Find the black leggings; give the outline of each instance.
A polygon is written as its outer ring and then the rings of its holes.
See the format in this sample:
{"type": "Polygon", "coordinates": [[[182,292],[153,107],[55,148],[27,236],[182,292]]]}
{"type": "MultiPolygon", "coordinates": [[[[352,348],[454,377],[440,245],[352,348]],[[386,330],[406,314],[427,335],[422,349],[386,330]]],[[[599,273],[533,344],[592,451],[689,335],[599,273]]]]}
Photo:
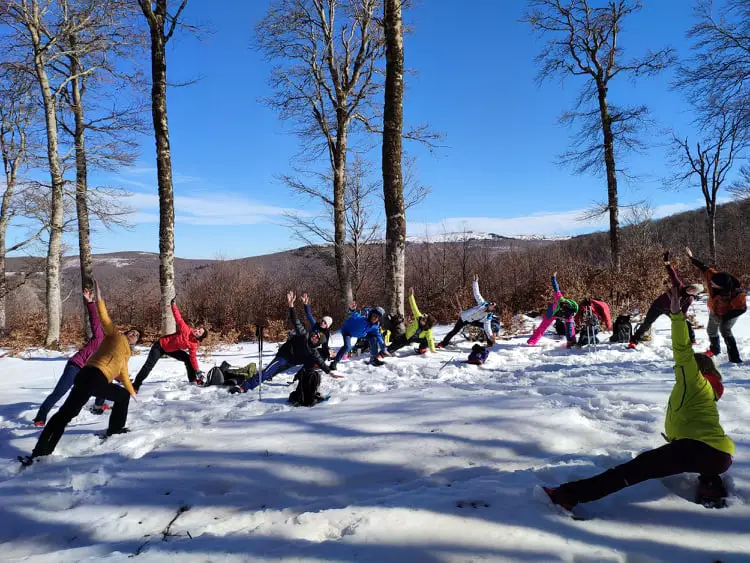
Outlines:
{"type": "MultiPolygon", "coordinates": [[[[662,314],[666,314],[663,310],[653,305],[648,311],[644,319],[632,336],[631,342],[636,343],[640,342],[643,337],[653,324],[662,314]]],[[[690,322],[686,320],[689,334],[690,341],[695,343],[695,335],[694,330],[690,322]]]]}
{"type": "Polygon", "coordinates": [[[137,391],[150,373],[159,359],[165,355],[169,356],[185,364],[187,371],[188,380],[191,382],[196,379],[196,372],[191,363],[189,353],[183,350],[179,350],[175,352],[166,352],[160,345],[158,339],[152,346],[146,361],[139,371],[133,385],[137,391]]]}
{"type": "Polygon", "coordinates": [[[451,331],[445,336],[441,342],[443,346],[447,345],[454,336],[465,326],[470,323],[465,322],[460,316],[459,318],[451,331]]]}
{"type": "Polygon", "coordinates": [[[90,397],[94,395],[115,402],[109,419],[108,434],[120,433],[126,424],[130,395],[126,389],[109,381],[106,377],[98,368],[86,366],[77,374],[73,387],[63,405],[45,426],[32,453],[33,457],[44,456],[52,453],[71,420],[77,416],[90,397]]]}
{"type": "Polygon", "coordinates": [[[394,339],[390,346],[388,348],[388,352],[393,352],[402,348],[406,346],[410,343],[419,343],[419,350],[426,350],[428,347],[428,343],[426,338],[420,338],[416,334],[410,339],[406,338],[405,334],[402,334],[394,339]]]}
{"type": "Polygon", "coordinates": [[[573,502],[590,502],[604,497],[622,489],[650,479],[660,478],[681,473],[698,473],[704,478],[715,477],[728,470],[732,463],[731,456],[700,441],[688,439],[679,439],[653,450],[646,451],[627,463],[622,464],[591,478],[562,484],[558,489],[561,496],[573,502]]]}

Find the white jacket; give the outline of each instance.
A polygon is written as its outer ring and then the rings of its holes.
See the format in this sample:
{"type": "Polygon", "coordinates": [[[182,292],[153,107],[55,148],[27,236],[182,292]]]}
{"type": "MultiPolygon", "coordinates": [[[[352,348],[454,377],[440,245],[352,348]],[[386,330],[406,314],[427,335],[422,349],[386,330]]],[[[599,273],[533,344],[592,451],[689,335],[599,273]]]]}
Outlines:
{"type": "Polygon", "coordinates": [[[476,306],[463,310],[460,315],[461,320],[467,323],[475,323],[473,322],[483,321],[483,328],[485,333],[490,340],[494,338],[491,327],[491,323],[492,313],[487,311],[488,302],[485,301],[481,295],[479,289],[478,281],[474,280],[472,288],[475,300],[477,304],[476,306]]]}

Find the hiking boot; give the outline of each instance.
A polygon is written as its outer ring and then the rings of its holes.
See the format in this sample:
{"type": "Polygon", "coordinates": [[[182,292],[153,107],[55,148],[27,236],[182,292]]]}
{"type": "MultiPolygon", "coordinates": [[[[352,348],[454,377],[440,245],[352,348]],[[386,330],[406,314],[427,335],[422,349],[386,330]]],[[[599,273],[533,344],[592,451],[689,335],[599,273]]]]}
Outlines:
{"type": "Polygon", "coordinates": [[[740,359],[739,352],[735,338],[732,336],[724,338],[727,348],[728,359],[732,363],[742,363],[742,360],[740,359]]]}
{"type": "Polygon", "coordinates": [[[712,476],[699,475],[698,497],[705,500],[712,500],[717,501],[726,498],[728,494],[727,490],[720,476],[716,475],[712,476]]]}
{"type": "Polygon", "coordinates": [[[34,419],[33,424],[35,427],[44,427],[46,423],[46,421],[44,420],[35,420],[34,419]]]}
{"type": "Polygon", "coordinates": [[[718,356],[721,351],[720,337],[716,336],[714,337],[709,337],[710,345],[709,349],[712,356],[718,356]]]}
{"type": "Polygon", "coordinates": [[[379,367],[385,365],[384,361],[378,357],[377,357],[370,360],[369,364],[373,366],[379,367]]]}
{"type": "Polygon", "coordinates": [[[130,430],[126,427],[122,427],[124,428],[114,431],[112,431],[108,429],[106,432],[106,436],[110,436],[118,434],[122,434],[130,432],[130,430]]]}
{"type": "Polygon", "coordinates": [[[632,341],[628,343],[627,349],[636,349],[637,347],[637,343],[632,341]]]}
{"type": "Polygon", "coordinates": [[[577,504],[577,502],[570,498],[558,487],[557,488],[543,487],[544,490],[548,495],[553,503],[560,506],[566,510],[571,511],[577,504]]]}
{"type": "Polygon", "coordinates": [[[438,343],[436,346],[437,349],[443,349],[445,348],[445,344],[441,343],[438,343]]]}
{"type": "Polygon", "coordinates": [[[426,348],[419,348],[417,351],[417,353],[421,355],[422,354],[426,354],[427,350],[426,348]]]}
{"type": "Polygon", "coordinates": [[[102,415],[105,411],[110,410],[110,407],[106,403],[100,406],[95,405],[90,408],[90,413],[98,415],[102,415]]]}
{"type": "Polygon", "coordinates": [[[334,360],[329,364],[329,368],[331,371],[335,371],[337,367],[338,363],[338,362],[334,360]]]}

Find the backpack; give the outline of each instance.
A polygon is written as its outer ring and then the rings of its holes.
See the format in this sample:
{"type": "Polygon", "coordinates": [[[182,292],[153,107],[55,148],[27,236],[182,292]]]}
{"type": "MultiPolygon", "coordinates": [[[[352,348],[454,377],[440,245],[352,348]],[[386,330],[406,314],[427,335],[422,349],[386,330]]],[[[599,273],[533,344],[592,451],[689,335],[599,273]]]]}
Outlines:
{"type": "Polygon", "coordinates": [[[224,385],[224,375],[220,367],[214,366],[206,374],[204,386],[219,385],[224,385]]]}
{"type": "Polygon", "coordinates": [[[627,343],[630,341],[632,334],[632,325],[630,319],[630,315],[621,315],[616,318],[612,331],[614,332],[610,338],[610,343],[627,343]]]}
{"type": "Polygon", "coordinates": [[[298,381],[297,387],[289,396],[288,401],[294,406],[313,406],[322,400],[322,396],[319,394],[318,389],[321,381],[320,370],[309,368],[303,368],[294,376],[298,381]]]}
{"type": "Polygon", "coordinates": [[[467,361],[467,363],[475,365],[483,365],[487,358],[489,354],[489,350],[485,347],[479,344],[474,344],[474,345],[467,361]]]}
{"type": "Polygon", "coordinates": [[[565,324],[561,319],[557,318],[556,317],[554,325],[554,329],[557,335],[560,336],[566,336],[566,329],[565,324]]]}

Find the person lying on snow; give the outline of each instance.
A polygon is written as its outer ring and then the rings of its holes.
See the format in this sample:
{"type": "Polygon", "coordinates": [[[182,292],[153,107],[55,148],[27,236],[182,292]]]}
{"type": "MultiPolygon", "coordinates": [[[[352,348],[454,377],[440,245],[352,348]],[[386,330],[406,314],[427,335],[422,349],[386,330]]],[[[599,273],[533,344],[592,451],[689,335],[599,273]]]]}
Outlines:
{"type": "Polygon", "coordinates": [[[719,335],[723,336],[727,349],[729,361],[733,363],[742,363],[736,341],[731,330],[738,317],[746,312],[747,308],[746,299],[746,294],[741,288],[739,280],[727,272],[719,272],[694,258],[690,248],[686,248],[686,252],[694,265],[700,269],[703,274],[709,297],[708,303],[709,313],[707,328],[710,344],[710,348],[708,352],[712,355],[718,355],[721,350],[719,335]]]}
{"type": "Polygon", "coordinates": [[[159,360],[166,355],[184,363],[187,370],[188,382],[200,385],[204,385],[204,374],[200,370],[197,358],[197,349],[202,341],[206,338],[208,331],[204,327],[192,328],[185,323],[175,302],[175,297],[171,301],[171,306],[176,325],[176,332],[162,337],[153,343],[148,356],[145,362],[139,371],[134,382],[134,388],[138,391],[141,386],[159,360]]]}
{"type": "Polygon", "coordinates": [[[365,308],[361,314],[357,309],[357,305],[354,301],[349,307],[349,316],[343,323],[341,329],[344,344],[338,351],[331,365],[331,369],[335,370],[338,364],[342,360],[343,356],[350,353],[352,349],[352,338],[366,341],[370,347],[370,365],[379,366],[385,365],[381,358],[388,353],[380,329],[380,322],[386,313],[381,307],[365,308]]]}
{"type": "MultiPolygon", "coordinates": [[[[40,427],[45,425],[48,413],[51,409],[68,391],[73,385],[76,377],[88,360],[98,348],[103,340],[104,336],[93,295],[89,288],[82,290],[88,312],[92,335],[91,339],[69,359],[54,389],[42,403],[33,421],[34,426],[40,427]]],[[[99,404],[103,404],[103,399],[99,404]]]]}
{"type": "Polygon", "coordinates": [[[685,317],[681,310],[682,295],[679,287],[673,287],[670,291],[671,330],[675,377],[676,381],[668,400],[664,435],[669,444],[643,453],[626,463],[617,466],[591,478],[566,483],[557,487],[545,489],[553,502],[567,509],[572,509],[576,504],[593,501],[640,482],[686,472],[700,474],[698,496],[703,501],[713,501],[716,506],[723,506],[722,500],[727,494],[720,475],[731,467],[735,446],[722,428],[716,403],[723,393],[720,373],[710,356],[692,351],[685,317]]]}
{"type": "Polygon", "coordinates": [[[304,305],[305,313],[307,319],[311,330],[319,332],[322,337],[322,343],[320,347],[322,357],[326,359],[332,358],[334,354],[332,349],[329,348],[329,344],[331,335],[331,329],[333,322],[332,316],[323,316],[320,321],[316,321],[309,303],[309,298],[307,293],[303,293],[302,297],[302,301],[304,305]]]}
{"type": "Polygon", "coordinates": [[[96,281],[94,281],[97,311],[101,322],[104,335],[103,341],[76,376],[72,390],[61,407],[44,428],[30,456],[19,458],[25,465],[30,465],[35,458],[48,455],[52,453],[71,420],[77,416],[90,397],[97,396],[114,402],[108,428],[106,434],[111,435],[126,432],[126,425],[130,396],[135,397],[136,392],[128,375],[128,363],[132,349],[141,339],[141,330],[132,328],[120,334],[110,319],[96,281]],[[114,384],[113,379],[118,379],[124,386],[114,384]]]}
{"type": "Polygon", "coordinates": [[[315,329],[308,331],[297,318],[294,306],[297,297],[293,291],[288,291],[287,296],[290,320],[295,328],[294,332],[280,348],[269,365],[263,370],[262,374],[256,374],[244,381],[241,385],[228,389],[231,394],[249,391],[259,386],[262,381],[269,380],[278,373],[296,365],[323,370],[327,375],[334,371],[333,367],[329,368],[325,363],[319,350],[325,337],[315,329]]]}
{"type": "Polygon", "coordinates": [[[484,331],[487,338],[487,346],[491,347],[495,342],[495,335],[492,324],[493,313],[499,312],[499,308],[495,302],[488,302],[482,296],[479,289],[479,276],[475,273],[472,285],[473,294],[477,305],[473,307],[461,311],[459,318],[453,328],[436,347],[443,348],[449,344],[451,339],[466,325],[481,322],[484,331]]]}
{"type": "Polygon", "coordinates": [[[406,346],[411,343],[418,343],[418,347],[417,351],[420,355],[426,353],[428,346],[431,352],[435,353],[435,345],[432,330],[434,323],[434,318],[428,314],[422,314],[417,306],[414,295],[414,288],[409,288],[409,302],[413,317],[412,321],[406,328],[405,333],[395,338],[388,348],[389,354],[406,346]]]}
{"type": "Polygon", "coordinates": [[[557,272],[552,275],[552,284],[554,292],[553,300],[548,307],[540,324],[533,333],[526,343],[532,347],[537,344],[548,327],[557,319],[561,319],[564,322],[568,348],[576,344],[575,316],[578,310],[578,304],[572,299],[565,298],[560,290],[556,276],[557,272]]]}
{"type": "MultiPolygon", "coordinates": [[[[632,336],[628,345],[628,349],[635,349],[637,345],[648,331],[659,316],[670,314],[671,293],[671,289],[659,296],[651,305],[643,321],[632,336]]],[[[673,288],[674,286],[680,290],[681,308],[682,313],[686,315],[693,302],[695,295],[704,290],[702,284],[691,284],[686,286],[680,279],[670,261],[670,252],[666,251],[663,257],[665,266],[673,288]]],[[[692,326],[688,321],[688,329],[690,342],[695,344],[695,334],[692,326]]]]}

